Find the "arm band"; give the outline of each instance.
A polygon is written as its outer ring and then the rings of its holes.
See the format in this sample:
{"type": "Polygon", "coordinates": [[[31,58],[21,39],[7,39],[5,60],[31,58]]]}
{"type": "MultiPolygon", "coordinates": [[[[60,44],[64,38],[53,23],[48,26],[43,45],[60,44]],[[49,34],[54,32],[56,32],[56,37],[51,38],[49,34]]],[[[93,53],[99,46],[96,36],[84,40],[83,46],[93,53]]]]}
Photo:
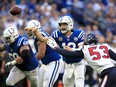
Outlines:
{"type": "Polygon", "coordinates": [[[25,60],[26,59],[30,58],[30,51],[28,50],[23,50],[20,57],[25,60]]]}
{"type": "Polygon", "coordinates": [[[63,49],[57,47],[57,48],[54,49],[54,50],[63,56],[67,57],[68,58],[84,58],[84,54],[83,54],[82,50],[78,51],[70,51],[63,49]]]}

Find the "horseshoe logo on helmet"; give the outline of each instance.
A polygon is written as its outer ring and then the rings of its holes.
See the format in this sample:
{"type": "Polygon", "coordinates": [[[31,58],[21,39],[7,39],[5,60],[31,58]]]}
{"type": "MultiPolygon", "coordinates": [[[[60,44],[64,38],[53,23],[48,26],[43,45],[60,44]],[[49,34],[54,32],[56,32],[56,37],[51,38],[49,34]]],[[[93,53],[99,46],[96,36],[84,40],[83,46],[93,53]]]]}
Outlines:
{"type": "Polygon", "coordinates": [[[12,28],[8,30],[12,35],[14,33],[14,29],[12,28]]]}
{"type": "Polygon", "coordinates": [[[39,24],[34,22],[33,22],[35,26],[37,26],[38,28],[39,24]]]}

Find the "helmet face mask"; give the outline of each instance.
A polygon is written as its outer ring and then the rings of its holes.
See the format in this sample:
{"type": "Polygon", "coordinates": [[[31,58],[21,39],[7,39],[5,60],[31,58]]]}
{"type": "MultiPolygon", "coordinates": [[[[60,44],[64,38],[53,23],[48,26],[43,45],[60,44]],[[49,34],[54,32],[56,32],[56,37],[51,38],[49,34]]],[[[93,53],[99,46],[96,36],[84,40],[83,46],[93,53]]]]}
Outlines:
{"type": "Polygon", "coordinates": [[[89,45],[90,44],[97,44],[98,42],[98,38],[93,34],[88,34],[86,40],[85,39],[85,44],[89,45]]]}
{"type": "Polygon", "coordinates": [[[64,34],[68,33],[69,30],[67,29],[68,27],[67,28],[68,24],[66,23],[59,23],[59,27],[61,32],[64,34]]]}
{"type": "Polygon", "coordinates": [[[9,45],[12,43],[13,43],[14,40],[11,39],[11,36],[7,36],[9,37],[3,37],[4,41],[9,45]]]}
{"type": "Polygon", "coordinates": [[[31,31],[26,32],[28,33],[29,38],[33,38],[34,37],[34,33],[31,31]]]}
{"type": "Polygon", "coordinates": [[[73,29],[73,21],[71,17],[68,16],[64,16],[60,18],[58,22],[60,31],[64,34],[73,29]],[[61,25],[63,24],[67,24],[66,25],[64,30],[64,26],[62,29],[61,25]]]}
{"type": "Polygon", "coordinates": [[[14,27],[9,27],[5,29],[3,33],[3,36],[2,36],[6,44],[7,43],[9,45],[15,41],[16,39],[16,37],[17,39],[19,35],[17,29],[14,27]]]}
{"type": "MultiPolygon", "coordinates": [[[[41,30],[41,26],[39,21],[35,20],[31,20],[26,24],[26,28],[36,28],[39,32],[41,30]]],[[[30,31],[31,32],[28,32],[29,37],[32,38],[34,37],[34,33],[30,31]]]]}

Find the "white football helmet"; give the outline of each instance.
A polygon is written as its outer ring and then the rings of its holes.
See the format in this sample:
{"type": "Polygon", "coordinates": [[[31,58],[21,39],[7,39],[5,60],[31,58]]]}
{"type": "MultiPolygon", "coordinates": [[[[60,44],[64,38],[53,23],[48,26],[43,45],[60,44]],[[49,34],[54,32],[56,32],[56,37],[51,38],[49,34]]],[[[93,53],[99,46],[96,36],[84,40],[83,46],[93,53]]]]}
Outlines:
{"type": "MultiPolygon", "coordinates": [[[[41,30],[41,26],[39,21],[35,20],[31,20],[26,24],[26,28],[36,28],[39,32],[41,30]]],[[[29,33],[28,31],[28,35],[31,37],[29,38],[32,38],[34,37],[34,33],[30,31],[29,33]]]]}
{"type": "Polygon", "coordinates": [[[64,16],[60,18],[58,22],[59,26],[60,29],[63,34],[63,30],[62,32],[60,25],[62,23],[66,23],[67,25],[66,29],[67,31],[67,32],[73,29],[73,21],[71,17],[69,16],[64,16]]]}
{"type": "Polygon", "coordinates": [[[18,38],[19,34],[17,28],[13,27],[9,27],[5,29],[3,33],[3,36],[2,36],[6,44],[7,43],[9,45],[12,43],[18,38]]]}

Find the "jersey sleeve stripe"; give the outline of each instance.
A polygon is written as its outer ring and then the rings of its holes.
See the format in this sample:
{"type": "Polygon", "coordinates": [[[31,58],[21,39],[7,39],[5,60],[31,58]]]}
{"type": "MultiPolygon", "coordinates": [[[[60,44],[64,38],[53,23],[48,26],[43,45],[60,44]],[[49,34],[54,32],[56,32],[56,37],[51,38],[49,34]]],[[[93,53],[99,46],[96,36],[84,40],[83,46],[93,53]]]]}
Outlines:
{"type": "Polygon", "coordinates": [[[54,38],[54,31],[51,36],[54,38]]]}
{"type": "Polygon", "coordinates": [[[53,37],[56,38],[54,37],[58,37],[58,32],[56,31],[53,32],[53,37]]]}
{"type": "Polygon", "coordinates": [[[58,37],[58,32],[56,30],[56,37],[58,37]]]}
{"type": "Polygon", "coordinates": [[[27,39],[24,37],[20,39],[19,40],[17,46],[20,46],[23,39],[27,39]]]}
{"type": "Polygon", "coordinates": [[[83,30],[79,35],[78,38],[82,38],[85,34],[83,30]]]}
{"type": "Polygon", "coordinates": [[[42,32],[39,32],[45,37],[49,37],[46,33],[42,32]]]}

